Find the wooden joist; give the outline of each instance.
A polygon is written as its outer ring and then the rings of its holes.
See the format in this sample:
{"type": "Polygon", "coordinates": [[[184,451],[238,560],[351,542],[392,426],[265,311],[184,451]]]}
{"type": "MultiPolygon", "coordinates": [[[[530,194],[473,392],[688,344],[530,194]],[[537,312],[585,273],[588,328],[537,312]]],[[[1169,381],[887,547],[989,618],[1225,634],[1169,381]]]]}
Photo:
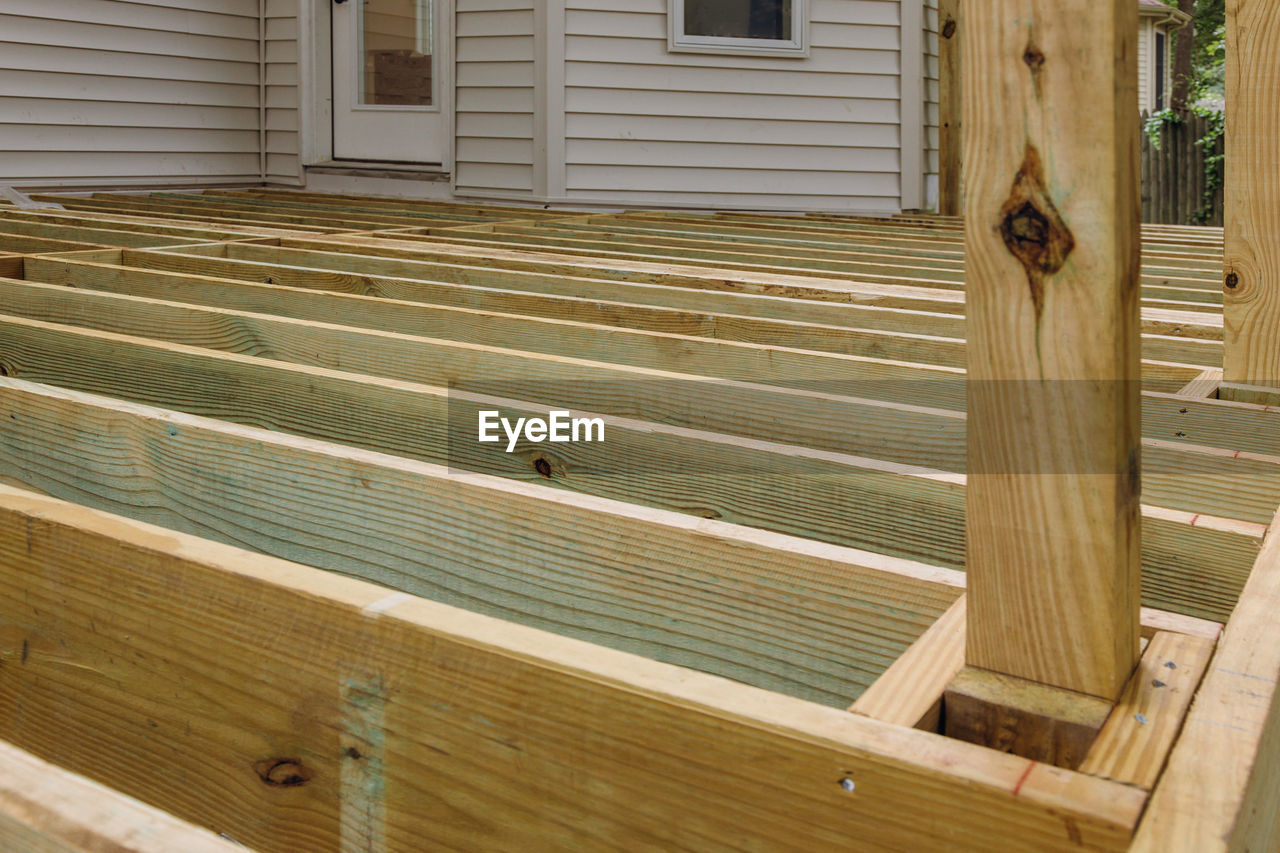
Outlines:
{"type": "Polygon", "coordinates": [[[341,842],[375,849],[681,847],[720,851],[750,844],[808,848],[848,846],[1012,850],[1124,849],[1146,796],[1135,788],[1010,756],[413,597],[377,586],[0,486],[0,603],[6,624],[6,666],[0,669],[0,733],[35,753],[264,851],[336,848],[341,842]]]}

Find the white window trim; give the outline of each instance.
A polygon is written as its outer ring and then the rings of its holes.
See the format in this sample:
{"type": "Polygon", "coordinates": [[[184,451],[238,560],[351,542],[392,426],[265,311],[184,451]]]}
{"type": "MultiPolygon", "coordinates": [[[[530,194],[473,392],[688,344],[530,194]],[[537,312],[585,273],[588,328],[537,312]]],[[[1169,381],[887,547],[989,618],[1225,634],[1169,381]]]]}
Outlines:
{"type": "Polygon", "coordinates": [[[801,58],[809,56],[809,25],[808,0],[792,0],[792,40],[780,40],[686,35],[683,30],[685,0],[668,0],[668,51],[674,52],[717,54],[758,55],[801,58]]]}

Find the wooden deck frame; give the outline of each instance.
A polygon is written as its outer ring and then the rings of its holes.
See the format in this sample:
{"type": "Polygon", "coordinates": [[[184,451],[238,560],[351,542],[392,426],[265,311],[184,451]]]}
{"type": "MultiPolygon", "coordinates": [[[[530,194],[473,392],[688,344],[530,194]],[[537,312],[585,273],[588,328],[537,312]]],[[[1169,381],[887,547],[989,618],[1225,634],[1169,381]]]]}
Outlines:
{"type": "MultiPolygon", "coordinates": [[[[23,696],[22,717],[0,698],[0,737],[254,847],[478,845],[729,847],[736,845],[1161,850],[1266,849],[1275,838],[1276,655],[1262,645],[1279,569],[1273,469],[1280,454],[1271,406],[1216,399],[1221,309],[1156,289],[1145,307],[1146,532],[1173,606],[1200,592],[1210,562],[1235,578],[1210,621],[1147,608],[1140,618],[1148,656],[1078,773],[941,738],[931,713],[959,661],[964,583],[952,534],[963,521],[964,456],[928,455],[930,430],[964,424],[963,398],[823,398],[828,420],[876,428],[887,443],[854,446],[792,406],[803,383],[853,375],[915,383],[951,376],[963,356],[962,297],[943,274],[904,285],[719,266],[727,251],[839,260],[847,252],[954,264],[963,233],[951,219],[644,214],[518,217],[501,210],[482,233],[536,238],[502,247],[420,239],[399,227],[301,237],[256,231],[260,246],[218,241],[163,249],[112,248],[16,258],[0,288],[0,405],[10,423],[0,445],[0,495],[0,620],[20,627],[3,635],[0,696],[23,696]],[[660,401],[640,397],[604,416],[619,443],[558,461],[529,446],[501,464],[440,454],[438,425],[461,403],[527,411],[562,401],[576,375],[640,379],[659,367],[687,398],[780,413],[751,436],[725,419],[664,425],[660,401]],[[506,365],[508,385],[448,391],[449,364],[506,365]],[[564,254],[563,238],[643,245],[640,254],[564,254]],[[322,566],[310,568],[193,538],[193,532],[322,566]],[[1206,798],[1207,755],[1232,755],[1206,798]],[[527,377],[549,370],[564,381],[539,395],[527,377]],[[1168,661],[1182,662],[1178,682],[1150,676],[1168,661]],[[137,756],[163,756],[154,774],[136,773],[137,756]],[[458,568],[452,580],[438,573],[443,547],[458,568]],[[610,464],[639,472],[609,484],[610,464]],[[538,553],[541,579],[517,556],[538,553]],[[751,490],[761,475],[783,486],[751,490]]],[[[271,207],[227,198],[131,202],[128,233],[173,236],[192,223],[204,238],[271,207]]],[[[1148,228],[1147,271],[1197,282],[1181,292],[1208,294],[1216,232],[1148,228]]],[[[383,218],[434,213],[430,204],[295,195],[299,231],[349,205],[383,218]]],[[[108,197],[58,226],[91,228],[117,204],[108,197]]]]}

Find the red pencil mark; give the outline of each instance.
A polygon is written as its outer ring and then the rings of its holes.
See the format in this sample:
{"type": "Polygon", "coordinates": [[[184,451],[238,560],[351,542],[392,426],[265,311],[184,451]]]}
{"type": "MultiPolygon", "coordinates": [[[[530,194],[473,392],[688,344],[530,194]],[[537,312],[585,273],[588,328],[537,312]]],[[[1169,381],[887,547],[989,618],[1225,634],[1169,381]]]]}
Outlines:
{"type": "Polygon", "coordinates": [[[1028,765],[1020,778],[1016,784],[1012,792],[1014,796],[1018,795],[1023,785],[1036,765],[1036,761],[1029,761],[1028,765]]]}

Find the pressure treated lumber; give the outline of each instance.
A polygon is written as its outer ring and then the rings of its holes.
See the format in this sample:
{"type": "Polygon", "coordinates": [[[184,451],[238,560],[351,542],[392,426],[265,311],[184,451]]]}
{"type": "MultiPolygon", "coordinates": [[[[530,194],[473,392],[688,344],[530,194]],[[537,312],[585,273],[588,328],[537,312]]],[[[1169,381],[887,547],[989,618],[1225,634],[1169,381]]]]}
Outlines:
{"type": "Polygon", "coordinates": [[[1136,75],[1136,7],[1128,1],[995,0],[966,6],[963,43],[969,412],[968,552],[969,594],[968,665],[1110,700],[1116,699],[1138,659],[1139,557],[1139,373],[1137,125],[1132,116],[1136,75]],[[1090,20],[1090,27],[1062,26],[1063,20],[1090,20]]]}
{"type": "Polygon", "coordinates": [[[1226,333],[1225,382],[1280,387],[1280,103],[1274,95],[1280,88],[1280,6],[1258,0],[1227,0],[1226,125],[1224,321],[1226,333]]]}
{"type": "Polygon", "coordinates": [[[1138,666],[1080,767],[1080,771],[1152,790],[1163,769],[1171,748],[1182,729],[1186,714],[1213,653],[1214,641],[1208,638],[1159,631],[1150,639],[1138,666]]]}
{"type": "MultiPolygon", "coordinates": [[[[963,569],[964,478],[948,472],[622,418],[575,412],[604,420],[605,441],[553,446],[521,440],[514,453],[473,441],[478,410],[496,410],[510,418],[547,415],[545,405],[398,382],[2,317],[0,360],[10,376],[370,449],[449,466],[859,548],[954,569],[963,569]]],[[[1154,447],[1152,468],[1167,482],[1149,493],[1150,500],[1195,507],[1196,513],[1145,506],[1144,595],[1151,606],[1222,620],[1230,613],[1264,529],[1262,524],[1211,515],[1217,511],[1248,518],[1272,512],[1280,497],[1276,466],[1235,459],[1191,467],[1196,459],[1154,447]]]]}
{"type": "Polygon", "coordinates": [[[844,708],[959,595],[955,573],[914,562],[645,507],[75,392],[0,378],[0,409],[7,425],[0,448],[0,476],[53,496],[380,583],[402,591],[844,708]]]}
{"type": "Polygon", "coordinates": [[[1276,517],[1241,599],[1227,624],[1168,763],[1157,785],[1133,843],[1133,853],[1205,853],[1272,850],[1280,843],[1280,740],[1280,644],[1274,642],[1275,615],[1280,609],[1280,519],[1276,517]]]}
{"type": "Polygon", "coordinates": [[[354,846],[395,851],[438,848],[598,850],[647,847],[728,850],[750,843],[833,850],[855,840],[872,847],[1075,850],[1080,844],[1121,851],[1143,805],[1141,791],[991,752],[423,600],[389,595],[382,588],[14,490],[0,487],[0,608],[12,629],[3,642],[12,662],[27,643],[26,661],[0,669],[0,702],[8,712],[21,700],[26,714],[0,713],[2,733],[29,749],[193,821],[217,826],[253,849],[276,851],[354,846]],[[268,785],[284,767],[292,785],[268,785]],[[991,826],[1017,828],[994,836],[991,826]]]}
{"type": "MultiPolygon", "coordinates": [[[[964,665],[966,598],[962,596],[858,698],[849,711],[898,725],[939,732],[943,693],[964,665]]],[[[1177,657],[1183,650],[1194,653],[1200,667],[1172,674],[1164,664],[1168,656],[1151,665],[1165,671],[1152,673],[1177,686],[1165,692],[1188,704],[1208,659],[1200,651],[1211,650],[1223,627],[1220,623],[1144,608],[1140,614],[1143,638],[1164,637],[1157,649],[1177,657]]],[[[1098,775],[1121,774],[1128,783],[1158,769],[1178,730],[1187,705],[1182,705],[1175,726],[1160,726],[1158,736],[1136,735],[1117,721],[1113,732],[1111,717],[1101,732],[1106,749],[1093,748],[1086,761],[1085,771],[1098,775]],[[1143,756],[1158,755],[1160,761],[1139,760],[1142,776],[1129,770],[1129,739],[1141,741],[1143,756]]],[[[1127,694],[1118,707],[1128,709],[1128,713],[1166,709],[1167,696],[1142,691],[1136,679],[1131,679],[1127,694]]]]}
{"type": "Polygon", "coordinates": [[[144,853],[233,853],[244,848],[101,784],[55,766],[5,742],[0,742],[0,848],[17,853],[144,853]]]}
{"type": "Polygon", "coordinates": [[[1112,703],[1107,700],[1018,677],[965,665],[947,685],[942,701],[942,716],[947,736],[1032,760],[1075,770],[1085,758],[1112,710],[1112,703]]]}

